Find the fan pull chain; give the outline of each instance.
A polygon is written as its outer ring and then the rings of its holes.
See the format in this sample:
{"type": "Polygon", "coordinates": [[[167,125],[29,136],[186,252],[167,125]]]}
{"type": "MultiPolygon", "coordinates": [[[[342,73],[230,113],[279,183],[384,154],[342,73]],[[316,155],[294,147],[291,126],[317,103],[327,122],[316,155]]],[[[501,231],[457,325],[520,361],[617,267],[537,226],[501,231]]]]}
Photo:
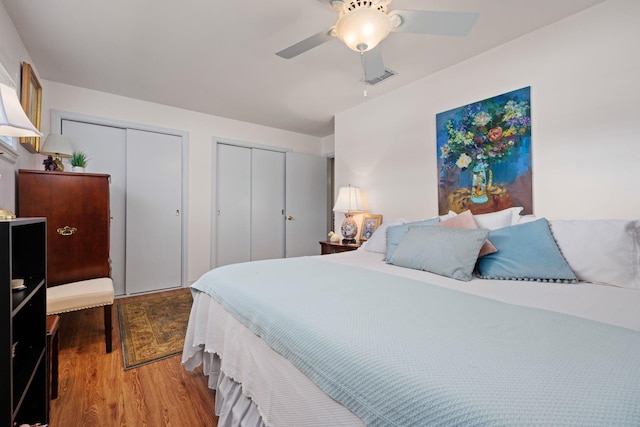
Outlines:
{"type": "Polygon", "coordinates": [[[364,50],[360,50],[361,56],[361,60],[363,69],[364,77],[363,79],[364,83],[364,98],[367,98],[367,91],[366,72],[366,61],[364,55],[365,54],[364,50]]]}

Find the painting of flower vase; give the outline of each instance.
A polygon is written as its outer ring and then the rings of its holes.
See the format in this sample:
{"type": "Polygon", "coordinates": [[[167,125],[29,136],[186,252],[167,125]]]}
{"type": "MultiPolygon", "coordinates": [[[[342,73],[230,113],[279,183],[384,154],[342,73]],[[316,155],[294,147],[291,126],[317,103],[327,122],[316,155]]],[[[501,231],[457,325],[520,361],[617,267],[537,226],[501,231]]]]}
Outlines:
{"type": "Polygon", "coordinates": [[[516,206],[523,207],[522,215],[532,213],[531,119],[530,96],[530,86],[450,110],[436,115],[438,168],[439,174],[439,214],[443,215],[450,211],[459,212],[470,210],[476,214],[492,212],[516,206]]]}

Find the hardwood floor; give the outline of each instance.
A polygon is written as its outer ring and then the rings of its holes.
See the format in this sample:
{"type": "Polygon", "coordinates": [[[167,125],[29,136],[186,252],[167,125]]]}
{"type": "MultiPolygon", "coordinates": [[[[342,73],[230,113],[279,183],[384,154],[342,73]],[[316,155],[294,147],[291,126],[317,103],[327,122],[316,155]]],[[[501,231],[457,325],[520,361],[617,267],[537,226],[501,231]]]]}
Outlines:
{"type": "MultiPolygon", "coordinates": [[[[98,308],[63,314],[60,319],[59,340],[59,385],[58,398],[51,401],[50,427],[77,427],[172,426],[176,427],[189,426],[217,426],[217,418],[214,414],[214,391],[208,388],[200,368],[193,372],[186,371],[180,363],[181,354],[143,366],[125,371],[123,363],[117,311],[114,306],[113,317],[113,352],[105,354],[103,308],[98,308]]],[[[178,292],[189,292],[188,288],[179,290],[131,297],[126,299],[152,298],[164,294],[178,292]]],[[[115,306],[124,299],[116,299],[115,306]]]]}

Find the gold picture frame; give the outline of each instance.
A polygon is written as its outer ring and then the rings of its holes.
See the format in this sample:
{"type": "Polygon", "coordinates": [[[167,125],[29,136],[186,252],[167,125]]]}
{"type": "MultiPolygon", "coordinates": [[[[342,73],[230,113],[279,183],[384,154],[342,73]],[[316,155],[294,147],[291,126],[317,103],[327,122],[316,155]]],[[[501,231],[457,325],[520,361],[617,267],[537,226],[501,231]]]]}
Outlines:
{"type": "Polygon", "coordinates": [[[363,214],[362,222],[362,226],[360,228],[360,232],[359,241],[365,241],[369,239],[382,222],[382,214],[363,214]]]}
{"type": "MultiPolygon", "coordinates": [[[[26,114],[36,129],[40,130],[41,122],[42,94],[42,88],[30,64],[23,62],[22,65],[21,90],[21,104],[26,114]]],[[[40,137],[21,137],[19,141],[27,150],[33,153],[39,152],[40,146],[40,137]]]]}

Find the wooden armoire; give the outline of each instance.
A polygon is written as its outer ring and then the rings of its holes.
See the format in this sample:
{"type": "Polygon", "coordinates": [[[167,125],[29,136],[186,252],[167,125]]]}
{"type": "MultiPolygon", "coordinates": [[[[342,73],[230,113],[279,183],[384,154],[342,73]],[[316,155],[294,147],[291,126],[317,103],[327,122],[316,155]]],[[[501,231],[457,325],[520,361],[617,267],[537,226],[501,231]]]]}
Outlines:
{"type": "Polygon", "coordinates": [[[110,277],[109,245],[110,227],[109,188],[110,176],[105,174],[41,171],[20,169],[18,181],[18,205],[17,209],[19,217],[47,217],[47,270],[48,286],[96,278],[110,277]]]}

